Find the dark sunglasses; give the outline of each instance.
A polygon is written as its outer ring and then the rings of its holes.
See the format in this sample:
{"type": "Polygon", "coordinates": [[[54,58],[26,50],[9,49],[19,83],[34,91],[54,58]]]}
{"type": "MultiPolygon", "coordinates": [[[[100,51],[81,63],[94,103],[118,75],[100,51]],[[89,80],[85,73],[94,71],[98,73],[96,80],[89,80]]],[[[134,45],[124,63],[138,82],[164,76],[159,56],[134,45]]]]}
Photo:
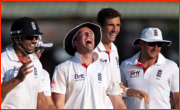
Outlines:
{"type": "Polygon", "coordinates": [[[161,42],[147,42],[148,46],[154,47],[156,45],[159,47],[161,47],[163,43],[161,42]]]}
{"type": "Polygon", "coordinates": [[[29,36],[25,36],[25,39],[28,40],[33,40],[34,38],[35,37],[36,41],[38,38],[38,36],[29,36]]]}

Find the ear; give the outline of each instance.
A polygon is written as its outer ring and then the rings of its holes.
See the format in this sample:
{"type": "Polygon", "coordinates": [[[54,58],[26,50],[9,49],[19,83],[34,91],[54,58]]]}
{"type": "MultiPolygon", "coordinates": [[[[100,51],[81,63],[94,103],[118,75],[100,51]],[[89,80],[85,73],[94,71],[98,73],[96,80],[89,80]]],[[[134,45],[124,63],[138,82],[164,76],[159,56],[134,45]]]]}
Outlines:
{"type": "Polygon", "coordinates": [[[98,22],[98,24],[101,28],[103,26],[98,22]]]}
{"type": "Polygon", "coordinates": [[[142,47],[144,44],[145,43],[141,40],[139,40],[139,45],[142,47]]]}
{"type": "Polygon", "coordinates": [[[75,47],[77,46],[77,41],[73,41],[74,48],[75,47]]]}

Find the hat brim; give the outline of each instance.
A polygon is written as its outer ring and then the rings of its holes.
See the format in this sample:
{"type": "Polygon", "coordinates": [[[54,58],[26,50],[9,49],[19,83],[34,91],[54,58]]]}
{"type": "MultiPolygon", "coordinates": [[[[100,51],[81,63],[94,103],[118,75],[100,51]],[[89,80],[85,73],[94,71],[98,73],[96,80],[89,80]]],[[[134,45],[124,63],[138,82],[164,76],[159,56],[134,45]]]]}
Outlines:
{"type": "Polygon", "coordinates": [[[172,42],[167,40],[163,40],[155,39],[148,39],[138,38],[134,40],[132,44],[133,46],[139,44],[139,41],[142,40],[148,42],[162,42],[168,46],[170,46],[172,42]]]}
{"type": "Polygon", "coordinates": [[[101,39],[101,31],[100,26],[97,25],[93,23],[89,22],[84,22],[86,23],[83,23],[77,26],[70,31],[69,32],[66,36],[63,43],[63,47],[64,47],[66,52],[70,55],[74,56],[74,53],[77,51],[75,50],[77,49],[73,48],[72,43],[73,36],[77,33],[77,31],[83,27],[87,27],[91,29],[94,33],[95,39],[95,47],[93,48],[97,48],[96,47],[99,43],[101,39]]]}

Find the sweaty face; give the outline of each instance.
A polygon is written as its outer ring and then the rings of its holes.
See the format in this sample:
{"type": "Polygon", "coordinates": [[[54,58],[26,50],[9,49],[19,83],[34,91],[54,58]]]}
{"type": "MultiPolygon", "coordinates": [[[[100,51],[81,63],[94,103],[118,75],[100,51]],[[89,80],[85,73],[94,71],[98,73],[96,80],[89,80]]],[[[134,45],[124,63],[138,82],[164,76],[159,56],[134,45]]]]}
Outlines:
{"type": "Polygon", "coordinates": [[[35,47],[37,40],[38,37],[36,36],[22,36],[22,41],[21,39],[22,42],[21,43],[23,47],[27,50],[32,52],[35,51],[35,47]]]}
{"type": "Polygon", "coordinates": [[[121,23],[120,22],[120,18],[118,17],[114,17],[116,18],[106,19],[104,25],[105,26],[101,26],[102,32],[102,42],[105,43],[110,43],[115,41],[116,37],[120,31],[120,27],[121,23]]]}
{"type": "Polygon", "coordinates": [[[158,55],[161,50],[161,46],[159,47],[156,43],[153,47],[151,44],[151,46],[147,44],[149,43],[146,42],[141,43],[144,44],[140,47],[142,47],[142,51],[145,56],[149,59],[153,59],[158,58],[158,55]]]}
{"type": "Polygon", "coordinates": [[[82,28],[77,32],[76,37],[75,39],[77,39],[73,41],[73,45],[76,47],[77,51],[81,53],[88,52],[92,52],[92,51],[94,48],[94,34],[92,30],[89,28],[86,27],[82,28]]]}

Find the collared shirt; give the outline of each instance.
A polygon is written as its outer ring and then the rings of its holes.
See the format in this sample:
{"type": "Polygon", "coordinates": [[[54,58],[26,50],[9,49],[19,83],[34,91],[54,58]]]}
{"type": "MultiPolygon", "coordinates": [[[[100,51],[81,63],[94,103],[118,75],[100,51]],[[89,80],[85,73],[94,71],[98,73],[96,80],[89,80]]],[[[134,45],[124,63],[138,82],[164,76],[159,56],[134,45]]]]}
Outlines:
{"type": "Polygon", "coordinates": [[[74,57],[71,59],[57,66],[56,67],[54,72],[52,81],[51,86],[51,91],[56,93],[65,94],[65,108],[68,109],[96,109],[107,108],[105,97],[108,95],[106,94],[112,95],[116,95],[121,94],[122,90],[119,86],[118,82],[116,78],[113,70],[110,65],[106,64],[108,63],[99,62],[97,53],[93,53],[94,62],[87,66],[87,69],[83,64],[82,66],[81,56],[80,54],[76,52],[74,57]]]}
{"type": "MultiPolygon", "coordinates": [[[[106,50],[102,42],[100,42],[96,48],[93,50],[98,53],[99,57],[98,61],[99,60],[101,62],[105,62],[111,65],[113,69],[115,72],[115,74],[119,83],[121,83],[121,78],[119,64],[119,58],[116,46],[115,47],[114,43],[111,43],[110,51],[108,53],[106,50]]],[[[113,109],[113,106],[108,96],[106,97],[108,108],[109,109],[113,109]]]]}
{"type": "Polygon", "coordinates": [[[145,99],[141,100],[139,98],[133,97],[128,97],[128,107],[126,108],[133,109],[170,109],[170,91],[173,92],[179,92],[179,69],[176,63],[175,62],[165,58],[161,53],[158,54],[158,58],[157,63],[156,63],[152,65],[145,71],[144,72],[143,67],[137,65],[140,54],[140,52],[139,52],[131,58],[126,60],[122,62],[121,66],[122,80],[124,85],[130,88],[139,90],[144,91],[149,95],[150,100],[149,104],[145,105],[144,100],[145,99]]]}
{"type": "Polygon", "coordinates": [[[115,74],[119,83],[121,82],[121,78],[119,64],[119,59],[118,52],[116,46],[112,43],[111,42],[111,47],[109,48],[111,48],[109,52],[107,52],[103,44],[102,43],[101,41],[96,48],[93,50],[98,53],[99,57],[99,58],[98,60],[102,62],[106,62],[106,63],[110,64],[115,72],[115,74]]]}
{"type": "MultiPolygon", "coordinates": [[[[36,109],[37,105],[37,100],[38,92],[40,92],[44,91],[44,87],[42,79],[42,66],[40,62],[34,55],[30,55],[30,60],[31,58],[32,62],[30,65],[34,65],[33,72],[29,73],[26,77],[23,82],[20,83],[8,93],[7,92],[6,96],[1,98],[1,108],[4,109],[36,109]]],[[[12,46],[8,46],[5,52],[1,53],[1,84],[8,82],[10,80],[15,77],[18,73],[19,68],[23,65],[19,60],[12,46]]]]}

